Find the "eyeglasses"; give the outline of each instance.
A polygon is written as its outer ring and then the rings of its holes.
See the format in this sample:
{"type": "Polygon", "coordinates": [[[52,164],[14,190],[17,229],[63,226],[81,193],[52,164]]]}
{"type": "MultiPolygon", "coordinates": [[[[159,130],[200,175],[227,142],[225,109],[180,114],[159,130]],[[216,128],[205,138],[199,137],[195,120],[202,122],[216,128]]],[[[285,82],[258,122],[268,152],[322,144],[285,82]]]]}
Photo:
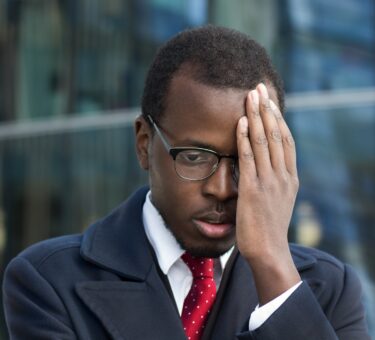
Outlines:
{"type": "Polygon", "coordinates": [[[219,154],[215,151],[209,149],[197,147],[173,147],[170,145],[161,131],[150,115],[148,115],[148,119],[155,129],[157,134],[161,140],[167,151],[173,159],[175,170],[178,176],[184,179],[194,181],[203,180],[209,177],[218,169],[221,158],[228,158],[232,160],[231,165],[231,169],[233,178],[236,183],[238,182],[239,174],[238,157],[230,155],[219,154]]]}

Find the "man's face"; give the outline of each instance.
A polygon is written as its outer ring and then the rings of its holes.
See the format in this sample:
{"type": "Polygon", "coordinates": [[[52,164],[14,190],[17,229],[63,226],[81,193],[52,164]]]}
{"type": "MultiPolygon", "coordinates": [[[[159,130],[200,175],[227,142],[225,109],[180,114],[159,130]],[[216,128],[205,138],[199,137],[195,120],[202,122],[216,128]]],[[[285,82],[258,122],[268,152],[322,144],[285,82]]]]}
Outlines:
{"type": "MultiPolygon", "coordinates": [[[[218,257],[235,244],[235,224],[236,218],[237,184],[232,175],[231,160],[227,158],[222,159],[215,173],[206,179],[198,181],[191,181],[180,178],[175,171],[173,161],[156,133],[152,137],[149,132],[147,144],[147,166],[141,162],[142,166],[148,168],[152,197],[152,201],[164,219],[168,227],[182,247],[194,255],[208,257],[218,257]]],[[[165,111],[160,122],[156,122],[171,146],[186,146],[207,148],[226,155],[237,155],[236,134],[236,128],[239,118],[245,114],[245,100],[248,91],[235,89],[218,89],[201,84],[186,76],[178,75],[173,78],[167,98],[165,111]]],[[[141,120],[136,124],[143,125],[143,129],[137,129],[137,145],[146,140],[139,137],[141,130],[146,131],[145,121],[141,120]]],[[[275,92],[270,88],[270,96],[276,103],[275,92]]],[[[141,160],[140,146],[138,145],[138,155],[141,160]]]]}

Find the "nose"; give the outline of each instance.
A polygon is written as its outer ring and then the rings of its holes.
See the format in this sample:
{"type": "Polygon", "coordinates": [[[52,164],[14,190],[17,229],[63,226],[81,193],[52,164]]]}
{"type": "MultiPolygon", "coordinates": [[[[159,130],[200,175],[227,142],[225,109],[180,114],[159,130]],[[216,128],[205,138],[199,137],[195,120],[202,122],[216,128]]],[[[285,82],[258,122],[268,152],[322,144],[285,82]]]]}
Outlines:
{"type": "Polygon", "coordinates": [[[237,184],[233,176],[233,169],[232,160],[228,158],[222,158],[220,161],[216,170],[211,176],[204,180],[202,190],[204,195],[213,197],[217,200],[222,202],[230,200],[236,198],[238,193],[237,184]]]}

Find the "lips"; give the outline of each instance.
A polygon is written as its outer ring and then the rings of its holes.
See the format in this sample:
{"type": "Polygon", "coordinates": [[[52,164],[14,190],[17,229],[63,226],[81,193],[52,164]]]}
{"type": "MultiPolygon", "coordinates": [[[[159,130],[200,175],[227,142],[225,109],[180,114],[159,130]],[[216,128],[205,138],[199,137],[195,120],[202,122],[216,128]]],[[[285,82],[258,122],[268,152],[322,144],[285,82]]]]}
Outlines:
{"type": "Polygon", "coordinates": [[[201,216],[197,218],[193,219],[193,222],[201,234],[209,238],[222,238],[228,235],[233,232],[235,224],[233,223],[234,219],[230,218],[228,215],[216,213],[208,213],[208,214],[201,216]]]}

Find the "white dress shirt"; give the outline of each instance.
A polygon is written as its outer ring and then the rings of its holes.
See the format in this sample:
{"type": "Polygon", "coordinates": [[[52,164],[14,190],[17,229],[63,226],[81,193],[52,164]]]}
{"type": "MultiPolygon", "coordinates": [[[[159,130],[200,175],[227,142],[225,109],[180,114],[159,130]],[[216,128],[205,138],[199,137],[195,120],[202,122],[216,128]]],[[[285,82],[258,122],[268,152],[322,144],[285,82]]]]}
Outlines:
{"type": "MultiPolygon", "coordinates": [[[[152,203],[150,197],[152,192],[148,192],[143,208],[143,222],[148,239],[154,250],[161,270],[168,278],[178,310],[181,316],[184,301],[191,287],[193,279],[191,271],[181,258],[182,255],[185,251],[179,244],[171,232],[166,226],[162,217],[152,203]]],[[[259,327],[282,305],[301,283],[300,282],[270,302],[260,307],[257,306],[250,316],[249,325],[249,330],[254,330],[259,327]]],[[[233,246],[231,249],[214,261],[214,278],[218,289],[220,284],[223,271],[234,248],[233,246]]]]}

